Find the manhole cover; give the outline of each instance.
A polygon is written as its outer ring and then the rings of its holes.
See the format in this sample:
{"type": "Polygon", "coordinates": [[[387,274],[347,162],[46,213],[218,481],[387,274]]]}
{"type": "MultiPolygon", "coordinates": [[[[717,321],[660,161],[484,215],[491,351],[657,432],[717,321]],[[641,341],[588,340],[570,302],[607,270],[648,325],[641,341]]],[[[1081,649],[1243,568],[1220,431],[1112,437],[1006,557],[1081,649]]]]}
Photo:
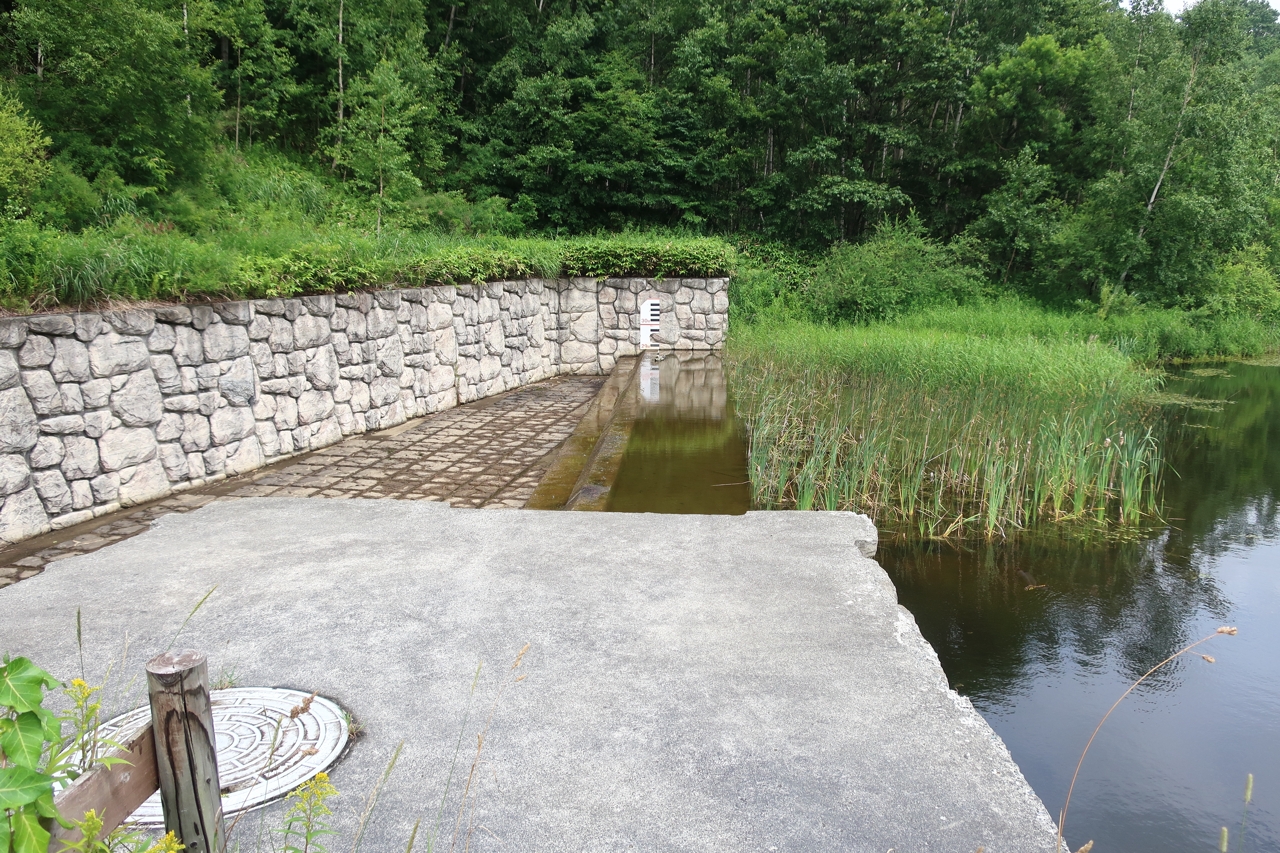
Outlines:
{"type": "MultiPolygon", "coordinates": [[[[305,704],[309,694],[297,690],[258,688],[234,688],[211,691],[211,703],[224,814],[229,817],[279,799],[338,759],[349,737],[341,709],[334,703],[318,696],[311,700],[307,709],[291,719],[291,712],[305,704]]],[[[129,733],[150,720],[150,707],[142,707],[111,720],[101,727],[101,736],[112,740],[129,733]]],[[[157,791],[135,811],[130,820],[144,826],[164,826],[160,797],[157,791]]]]}

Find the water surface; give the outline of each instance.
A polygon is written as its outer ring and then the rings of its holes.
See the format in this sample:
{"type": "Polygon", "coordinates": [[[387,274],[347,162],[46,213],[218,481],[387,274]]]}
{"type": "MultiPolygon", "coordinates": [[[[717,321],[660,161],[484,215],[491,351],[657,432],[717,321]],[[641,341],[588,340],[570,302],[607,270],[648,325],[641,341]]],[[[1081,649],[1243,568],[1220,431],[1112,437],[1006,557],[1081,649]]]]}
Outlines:
{"type": "MultiPolygon", "coordinates": [[[[1057,818],[1081,749],[1104,712],[1129,684],[1162,659],[1222,625],[1238,625],[1239,635],[1216,637],[1200,650],[1217,659],[1212,665],[1194,653],[1165,668],[1127,698],[1100,733],[1083,767],[1066,824],[1072,850],[1094,838],[1096,851],[1139,853],[1216,849],[1221,826],[1231,828],[1231,851],[1280,851],[1280,462],[1280,368],[1231,364],[1184,372],[1167,390],[1224,404],[1171,410],[1165,483],[1168,525],[1116,542],[1085,541],[1048,534],[959,548],[934,542],[895,539],[883,530],[879,557],[939,658],[954,688],[970,698],[1006,744],[1037,794],[1057,818]],[[1240,837],[1245,777],[1256,775],[1245,837],[1240,837]]],[[[642,402],[607,508],[624,511],[738,513],[748,509],[746,447],[717,358],[668,357],[641,366],[642,402]]]]}
{"type": "Polygon", "coordinates": [[[743,514],[751,507],[744,431],[733,411],[720,356],[707,353],[644,354],[638,369],[639,402],[635,421],[606,507],[607,511],[707,514],[743,514]]]}
{"type": "Polygon", "coordinates": [[[1181,373],[1168,390],[1228,402],[1210,409],[1181,409],[1172,414],[1166,494],[1169,525],[1138,541],[1103,543],[1044,539],[958,549],[935,543],[881,541],[880,558],[958,692],[966,694],[1004,740],[1029,781],[1056,818],[1081,751],[1102,714],[1131,682],[1160,660],[1223,624],[1239,626],[1239,636],[1216,638],[1200,649],[1218,661],[1211,665],[1194,653],[1171,664],[1129,696],[1101,730],[1080,773],[1065,828],[1073,850],[1093,838],[1099,851],[1216,850],[1221,826],[1231,829],[1231,850],[1280,851],[1280,528],[1276,508],[1280,485],[1280,368],[1232,364],[1181,373]],[[1246,774],[1256,775],[1246,834],[1240,837],[1246,774]]]}

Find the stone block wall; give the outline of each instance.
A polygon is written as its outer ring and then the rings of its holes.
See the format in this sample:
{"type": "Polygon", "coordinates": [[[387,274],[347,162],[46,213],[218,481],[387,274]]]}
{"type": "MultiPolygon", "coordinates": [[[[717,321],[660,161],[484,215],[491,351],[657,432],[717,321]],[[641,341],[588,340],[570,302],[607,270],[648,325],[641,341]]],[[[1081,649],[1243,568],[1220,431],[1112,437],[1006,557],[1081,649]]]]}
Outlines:
{"type": "Polygon", "coordinates": [[[563,373],[598,374],[610,371],[618,357],[638,352],[638,304],[651,297],[664,301],[661,345],[681,349],[717,349],[727,329],[727,279],[533,279],[468,286],[432,286],[414,289],[0,319],[0,542],[13,542],[322,447],[347,436],[385,428],[563,373]]]}

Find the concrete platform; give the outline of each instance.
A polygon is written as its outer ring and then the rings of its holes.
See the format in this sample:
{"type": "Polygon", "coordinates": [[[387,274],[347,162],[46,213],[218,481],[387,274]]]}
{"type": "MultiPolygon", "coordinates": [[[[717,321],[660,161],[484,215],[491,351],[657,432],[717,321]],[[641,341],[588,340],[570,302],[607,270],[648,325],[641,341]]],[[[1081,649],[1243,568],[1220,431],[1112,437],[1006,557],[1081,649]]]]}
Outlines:
{"type": "MultiPolygon", "coordinates": [[[[463,510],[423,502],[268,498],[214,503],[189,514],[163,516],[153,530],[94,553],[53,563],[43,574],[0,591],[0,651],[28,655],[63,679],[78,674],[74,613],[82,606],[89,678],[101,673],[129,635],[127,660],[116,670],[108,711],[140,703],[142,661],[167,647],[192,607],[211,586],[218,586],[177,643],[207,651],[212,672],[234,671],[239,684],[315,689],[351,710],[366,730],[331,775],[340,792],[335,823],[347,840],[392,752],[403,741],[403,752],[377,802],[362,850],[403,851],[415,821],[423,819],[415,849],[426,851],[460,735],[462,744],[436,849],[448,845],[477,741],[504,681],[472,785],[477,797],[470,849],[484,851],[975,851],[1047,851],[1053,848],[1053,823],[996,736],[968,702],[948,690],[936,658],[873,559],[875,530],[863,516],[819,513],[753,513],[737,517],[463,510]],[[509,664],[526,642],[531,644],[518,671],[509,664]],[[477,661],[485,666],[471,696],[477,661]]],[[[261,818],[243,819],[235,833],[251,850],[261,818]]],[[[279,825],[280,805],[261,813],[267,829],[279,825]]]]}

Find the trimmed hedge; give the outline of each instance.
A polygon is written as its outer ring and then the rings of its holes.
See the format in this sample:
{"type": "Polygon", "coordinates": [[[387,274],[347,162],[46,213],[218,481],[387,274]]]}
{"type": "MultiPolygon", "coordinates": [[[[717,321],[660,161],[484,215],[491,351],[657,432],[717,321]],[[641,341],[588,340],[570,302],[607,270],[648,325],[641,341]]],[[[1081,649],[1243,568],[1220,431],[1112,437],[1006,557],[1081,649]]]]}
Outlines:
{"type": "Polygon", "coordinates": [[[624,235],[619,237],[591,238],[568,241],[561,262],[561,273],[568,276],[606,277],[642,276],[647,277],[710,277],[726,275],[733,270],[735,257],[733,246],[712,238],[654,239],[624,235]]]}

